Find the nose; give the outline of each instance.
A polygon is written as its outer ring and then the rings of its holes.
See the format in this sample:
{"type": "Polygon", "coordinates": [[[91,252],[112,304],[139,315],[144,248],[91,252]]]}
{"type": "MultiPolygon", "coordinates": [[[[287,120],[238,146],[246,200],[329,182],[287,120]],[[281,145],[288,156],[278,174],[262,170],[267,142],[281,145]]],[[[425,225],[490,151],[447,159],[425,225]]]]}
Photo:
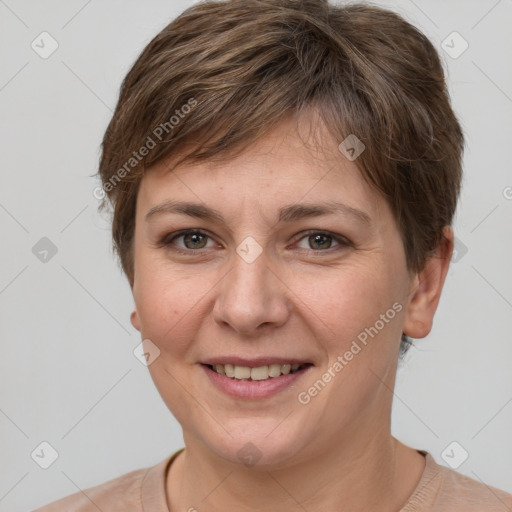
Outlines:
{"type": "Polygon", "coordinates": [[[234,256],[232,267],[220,282],[213,312],[214,321],[224,328],[228,326],[244,337],[257,337],[266,329],[280,327],[286,322],[291,310],[291,293],[284,280],[275,269],[270,268],[269,263],[263,252],[256,260],[250,263],[241,258],[238,254],[234,256]]]}

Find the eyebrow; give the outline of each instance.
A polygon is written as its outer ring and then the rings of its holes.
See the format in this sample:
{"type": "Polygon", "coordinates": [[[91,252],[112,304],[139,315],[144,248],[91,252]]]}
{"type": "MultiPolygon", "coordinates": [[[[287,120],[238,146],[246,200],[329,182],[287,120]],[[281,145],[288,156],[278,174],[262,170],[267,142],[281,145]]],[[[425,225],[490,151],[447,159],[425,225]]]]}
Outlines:
{"type": "MultiPolygon", "coordinates": [[[[282,223],[288,223],[308,218],[334,214],[340,214],[347,216],[371,226],[371,217],[365,212],[345,204],[331,201],[326,203],[318,204],[305,203],[288,205],[280,208],[279,212],[278,221],[282,223]]],[[[160,204],[153,207],[146,213],[145,218],[146,221],[157,215],[169,213],[174,213],[205,220],[215,221],[219,223],[225,223],[223,216],[219,211],[199,203],[168,200],[160,204]]]]}

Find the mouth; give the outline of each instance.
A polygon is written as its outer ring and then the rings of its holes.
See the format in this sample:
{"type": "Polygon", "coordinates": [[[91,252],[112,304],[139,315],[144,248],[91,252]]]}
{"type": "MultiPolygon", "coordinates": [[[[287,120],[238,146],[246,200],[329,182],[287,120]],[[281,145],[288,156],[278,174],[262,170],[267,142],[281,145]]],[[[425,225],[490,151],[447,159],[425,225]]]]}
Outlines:
{"type": "Polygon", "coordinates": [[[271,358],[248,359],[231,357],[207,361],[200,363],[207,377],[214,388],[229,396],[239,399],[249,400],[260,399],[267,399],[287,389],[293,389],[295,383],[308,373],[314,367],[314,363],[298,360],[291,360],[271,358]]]}
{"type": "Polygon", "coordinates": [[[298,381],[312,371],[315,365],[311,360],[295,358],[263,356],[250,358],[232,355],[230,356],[220,356],[199,362],[206,376],[215,389],[226,395],[240,399],[248,400],[269,398],[288,389],[293,389],[298,381]]]}
{"type": "Polygon", "coordinates": [[[313,363],[300,363],[288,362],[286,363],[276,363],[254,366],[246,366],[228,363],[222,364],[218,363],[214,364],[206,364],[202,363],[202,365],[208,368],[212,371],[218,374],[233,380],[246,381],[264,381],[280,377],[284,375],[294,374],[303,371],[313,363]]]}

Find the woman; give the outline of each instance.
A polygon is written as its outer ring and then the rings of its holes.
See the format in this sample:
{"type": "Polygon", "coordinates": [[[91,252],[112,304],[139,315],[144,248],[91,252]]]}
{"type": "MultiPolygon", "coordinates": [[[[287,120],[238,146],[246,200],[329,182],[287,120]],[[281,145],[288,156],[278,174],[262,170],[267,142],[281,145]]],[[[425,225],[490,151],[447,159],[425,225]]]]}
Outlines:
{"type": "Polygon", "coordinates": [[[437,464],[428,452],[411,448],[391,436],[390,419],[398,357],[407,351],[411,338],[423,338],[430,332],[453,250],[452,221],[460,188],[463,134],[453,113],[437,51],[422,33],[393,12],[362,4],[339,7],[317,0],[230,0],[200,3],[182,13],[150,42],[125,78],[115,113],[105,135],[99,173],[104,193],[113,208],[113,239],[136,302],[131,324],[141,333],[143,354],[156,388],[183,429],[185,447],[151,468],[138,470],[38,509],[42,512],[62,510],[185,511],[432,511],[497,511],[512,507],[512,496],[437,464]]]}

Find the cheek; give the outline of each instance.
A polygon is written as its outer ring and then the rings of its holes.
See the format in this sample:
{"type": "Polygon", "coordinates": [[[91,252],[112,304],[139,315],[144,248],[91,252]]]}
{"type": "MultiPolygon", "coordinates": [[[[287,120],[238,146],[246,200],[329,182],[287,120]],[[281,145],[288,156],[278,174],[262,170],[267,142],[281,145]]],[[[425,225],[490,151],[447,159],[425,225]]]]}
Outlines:
{"type": "Polygon", "coordinates": [[[384,314],[400,296],[394,282],[389,278],[389,274],[376,269],[369,269],[362,267],[353,267],[349,269],[329,270],[325,274],[319,273],[309,275],[302,275],[293,288],[296,294],[315,314],[317,318],[316,323],[324,326],[327,331],[338,340],[346,340],[357,334],[366,327],[374,324],[379,318],[380,314],[384,314]]]}
{"type": "Polygon", "coordinates": [[[396,363],[402,324],[403,307],[400,302],[399,288],[390,273],[361,267],[348,269],[332,274],[325,282],[317,280],[305,281],[302,293],[305,300],[318,317],[313,321],[318,330],[314,334],[324,355],[324,369],[332,372],[324,378],[334,380],[329,393],[324,394],[324,399],[336,403],[343,403],[349,410],[363,408],[371,402],[380,382],[374,374],[382,376],[396,363]],[[311,295],[306,299],[308,289],[311,295]]]}
{"type": "Polygon", "coordinates": [[[194,319],[201,307],[201,300],[208,289],[207,280],[203,278],[198,280],[197,276],[186,275],[182,273],[168,270],[163,272],[160,268],[149,265],[142,265],[138,275],[137,285],[134,289],[134,298],[141,325],[141,333],[144,338],[148,338],[158,345],[161,351],[177,353],[184,350],[194,335],[199,323],[194,319]]]}

